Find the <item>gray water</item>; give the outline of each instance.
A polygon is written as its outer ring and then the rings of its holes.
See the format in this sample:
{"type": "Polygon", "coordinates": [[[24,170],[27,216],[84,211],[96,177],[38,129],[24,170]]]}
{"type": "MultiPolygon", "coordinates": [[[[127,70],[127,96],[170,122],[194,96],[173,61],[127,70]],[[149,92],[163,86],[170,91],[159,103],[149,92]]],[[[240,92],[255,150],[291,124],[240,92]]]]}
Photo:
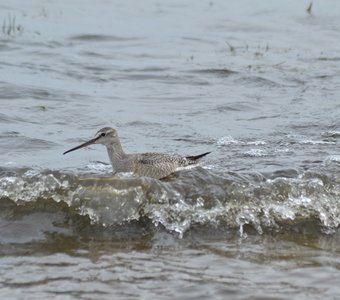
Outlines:
{"type": "Polygon", "coordinates": [[[306,11],[310,3],[306,1],[88,1],[14,1],[0,4],[0,212],[0,299],[194,299],[338,299],[340,295],[338,284],[340,264],[340,127],[339,123],[340,53],[340,3],[329,0],[314,2],[310,12],[306,11]],[[152,151],[190,155],[211,151],[200,168],[179,172],[162,181],[125,174],[112,175],[105,148],[97,145],[62,156],[64,151],[92,137],[104,125],[117,128],[126,152],[152,151]]]}

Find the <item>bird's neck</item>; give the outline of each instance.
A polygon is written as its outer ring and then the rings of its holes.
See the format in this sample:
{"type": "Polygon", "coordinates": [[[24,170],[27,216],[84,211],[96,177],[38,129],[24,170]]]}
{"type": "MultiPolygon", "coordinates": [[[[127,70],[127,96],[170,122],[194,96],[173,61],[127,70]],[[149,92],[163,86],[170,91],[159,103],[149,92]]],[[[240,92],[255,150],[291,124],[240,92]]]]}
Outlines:
{"type": "Polygon", "coordinates": [[[112,144],[107,144],[106,146],[109,158],[112,166],[115,172],[121,172],[124,165],[124,160],[126,160],[128,156],[124,151],[122,147],[120,142],[119,141],[112,144]]]}
{"type": "Polygon", "coordinates": [[[110,157],[110,160],[112,160],[111,158],[113,157],[119,159],[123,159],[126,155],[126,154],[123,149],[121,145],[120,141],[116,141],[115,143],[109,144],[106,145],[109,157],[110,157]]]}

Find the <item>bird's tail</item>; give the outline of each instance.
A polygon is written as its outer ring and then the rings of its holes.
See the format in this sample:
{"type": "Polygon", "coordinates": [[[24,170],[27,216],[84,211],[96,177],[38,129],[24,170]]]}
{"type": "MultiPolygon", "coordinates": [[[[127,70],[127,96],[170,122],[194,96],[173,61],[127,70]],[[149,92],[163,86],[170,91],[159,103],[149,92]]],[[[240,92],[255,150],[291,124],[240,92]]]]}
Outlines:
{"type": "Polygon", "coordinates": [[[198,160],[207,155],[211,153],[212,152],[207,152],[199,155],[193,156],[187,156],[186,159],[188,160],[189,164],[195,164],[197,161],[198,160]]]}

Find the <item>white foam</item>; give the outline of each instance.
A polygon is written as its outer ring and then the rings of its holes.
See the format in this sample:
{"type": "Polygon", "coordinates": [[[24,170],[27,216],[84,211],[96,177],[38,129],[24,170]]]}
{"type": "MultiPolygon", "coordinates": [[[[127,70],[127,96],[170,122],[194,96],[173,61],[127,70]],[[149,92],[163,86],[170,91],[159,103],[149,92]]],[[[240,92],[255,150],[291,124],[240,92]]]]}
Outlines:
{"type": "Polygon", "coordinates": [[[240,141],[239,141],[235,139],[231,136],[226,136],[219,138],[217,141],[217,145],[220,146],[225,146],[233,144],[240,144],[240,141]]]}
{"type": "Polygon", "coordinates": [[[332,130],[330,131],[328,131],[323,134],[325,136],[335,137],[339,137],[340,135],[340,131],[332,130]]]}
{"type": "Polygon", "coordinates": [[[264,145],[268,144],[264,141],[259,140],[257,141],[252,141],[245,143],[248,145],[254,145],[257,146],[264,145]]]}
{"type": "Polygon", "coordinates": [[[340,162],[340,155],[332,155],[328,157],[325,159],[325,162],[340,162]]]}
{"type": "Polygon", "coordinates": [[[333,145],[336,143],[331,141],[314,140],[301,140],[300,143],[303,144],[321,145],[333,145]]]}
{"type": "Polygon", "coordinates": [[[110,164],[106,164],[94,162],[90,162],[92,163],[87,164],[86,168],[92,171],[105,172],[110,171],[108,170],[112,171],[112,166],[110,164]]]}
{"type": "Polygon", "coordinates": [[[255,157],[262,157],[267,156],[269,155],[267,151],[260,149],[251,149],[251,150],[244,152],[245,157],[246,156],[255,157]]]}

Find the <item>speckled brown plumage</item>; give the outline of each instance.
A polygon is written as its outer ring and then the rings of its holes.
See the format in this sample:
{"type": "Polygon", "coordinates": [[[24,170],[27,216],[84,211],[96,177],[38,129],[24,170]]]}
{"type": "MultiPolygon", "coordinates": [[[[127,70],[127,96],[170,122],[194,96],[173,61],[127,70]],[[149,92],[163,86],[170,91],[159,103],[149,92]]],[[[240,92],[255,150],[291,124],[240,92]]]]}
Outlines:
{"type": "Polygon", "coordinates": [[[145,176],[159,179],[167,176],[181,169],[196,165],[199,159],[210,153],[209,151],[200,155],[183,157],[175,155],[171,155],[159,153],[126,154],[123,150],[116,130],[109,127],[104,127],[98,131],[93,139],[67,151],[64,154],[92,144],[102,144],[106,146],[111,163],[112,166],[115,173],[122,172],[132,172],[139,176],[145,176]]]}

